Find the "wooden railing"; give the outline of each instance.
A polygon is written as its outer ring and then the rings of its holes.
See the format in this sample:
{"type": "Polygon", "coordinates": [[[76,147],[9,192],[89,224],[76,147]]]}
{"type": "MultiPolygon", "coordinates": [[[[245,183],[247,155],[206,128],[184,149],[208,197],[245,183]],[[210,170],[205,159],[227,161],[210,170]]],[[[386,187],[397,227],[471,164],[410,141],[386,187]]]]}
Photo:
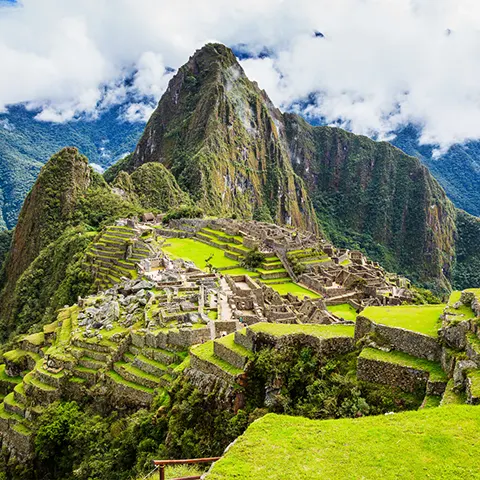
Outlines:
{"type": "MultiPolygon", "coordinates": [[[[159,470],[159,480],[165,480],[165,467],[168,465],[184,464],[188,464],[205,463],[214,462],[220,459],[222,457],[212,457],[208,458],[187,459],[175,460],[154,460],[153,463],[159,470]]],[[[173,480],[197,480],[201,478],[201,476],[189,476],[187,477],[183,477],[172,479],[173,480]]]]}

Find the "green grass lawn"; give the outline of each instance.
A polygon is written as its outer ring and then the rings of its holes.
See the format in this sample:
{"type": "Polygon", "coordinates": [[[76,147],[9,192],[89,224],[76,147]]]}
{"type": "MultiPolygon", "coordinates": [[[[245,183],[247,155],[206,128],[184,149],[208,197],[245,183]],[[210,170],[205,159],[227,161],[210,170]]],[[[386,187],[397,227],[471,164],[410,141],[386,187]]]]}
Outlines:
{"type": "Polygon", "coordinates": [[[190,351],[203,361],[209,362],[219,367],[228,373],[232,375],[237,375],[242,373],[242,370],[239,369],[215,355],[214,352],[213,341],[209,341],[205,343],[191,347],[190,351]]]}
{"type": "Polygon", "coordinates": [[[223,458],[215,464],[206,480],[291,480],[361,480],[417,479],[454,480],[480,478],[478,456],[480,449],[480,418],[478,407],[450,405],[446,407],[354,419],[317,420],[269,414],[253,423],[229,450],[223,458]]]}
{"type": "Polygon", "coordinates": [[[222,250],[192,239],[186,238],[170,238],[165,241],[168,246],[162,247],[162,250],[176,258],[180,258],[192,261],[199,268],[206,271],[205,260],[213,254],[213,258],[209,261],[214,267],[218,268],[234,266],[239,266],[238,262],[224,256],[224,251],[222,250]]]}
{"type": "Polygon", "coordinates": [[[437,330],[442,326],[439,318],[445,307],[444,303],[438,305],[415,305],[384,307],[368,307],[360,314],[376,323],[395,327],[399,327],[425,334],[433,337],[437,337],[437,330]]]}
{"type": "Polygon", "coordinates": [[[305,296],[312,298],[320,298],[320,295],[302,286],[293,282],[288,282],[280,284],[267,284],[281,295],[287,295],[285,294],[290,293],[299,297],[302,298],[305,296]]]}
{"type": "Polygon", "coordinates": [[[347,304],[341,304],[337,305],[327,306],[328,311],[337,316],[344,319],[344,320],[348,320],[355,321],[357,316],[357,312],[355,310],[351,305],[347,304]]]}

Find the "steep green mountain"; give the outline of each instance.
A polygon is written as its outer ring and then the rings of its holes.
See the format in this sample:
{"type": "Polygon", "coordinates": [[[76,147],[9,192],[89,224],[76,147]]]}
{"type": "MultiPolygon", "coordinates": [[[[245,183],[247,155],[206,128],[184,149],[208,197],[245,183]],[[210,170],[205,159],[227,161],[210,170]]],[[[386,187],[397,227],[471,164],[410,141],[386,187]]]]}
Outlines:
{"type": "Polygon", "coordinates": [[[191,200],[188,194],[181,190],[175,178],[169,170],[163,165],[159,163],[149,163],[143,165],[137,169],[130,175],[123,170],[116,178],[114,184],[116,192],[128,199],[132,202],[141,206],[145,209],[156,211],[164,212],[170,209],[191,204],[191,200]]]}
{"type": "Polygon", "coordinates": [[[456,246],[456,254],[457,264],[454,273],[454,284],[456,288],[462,289],[480,285],[480,226],[480,218],[475,217],[461,210],[458,210],[457,219],[458,240],[456,246]]]}
{"type": "MultiPolygon", "coordinates": [[[[259,90],[256,84],[249,81],[231,51],[222,45],[209,44],[196,52],[174,77],[151,118],[134,153],[119,162],[106,172],[105,178],[112,182],[121,171],[132,173],[143,165],[154,162],[161,163],[170,170],[181,188],[209,213],[226,216],[233,213],[246,218],[271,218],[278,222],[314,229],[317,220],[327,235],[338,244],[363,250],[390,269],[406,274],[424,284],[447,289],[452,278],[455,264],[456,210],[441,187],[419,160],[409,156],[386,142],[379,142],[338,129],[311,126],[296,114],[281,114],[273,105],[265,92],[259,90]]],[[[461,270],[463,261],[460,257],[457,264],[461,270]]]]}
{"type": "Polygon", "coordinates": [[[406,273],[424,283],[434,279],[443,281],[442,276],[446,276],[446,285],[451,277],[455,247],[455,209],[438,183],[418,159],[408,156],[387,142],[375,142],[366,137],[352,134],[338,128],[322,127],[312,127],[297,115],[285,114],[286,132],[293,166],[298,175],[304,179],[322,224],[333,239],[339,244],[354,246],[355,241],[389,268],[406,273]]]}
{"type": "Polygon", "coordinates": [[[134,153],[105,174],[110,181],[120,169],[132,172],[145,163],[160,162],[172,172],[182,189],[190,194],[193,200],[210,213],[223,216],[232,213],[249,218],[258,207],[266,206],[272,218],[279,222],[316,229],[315,214],[301,179],[295,175],[289,161],[287,149],[282,137],[282,114],[259,88],[247,78],[231,50],[222,45],[210,44],[195,53],[171,81],[156,110],[149,121],[134,153]]]}
{"type": "Polygon", "coordinates": [[[20,213],[18,223],[14,231],[10,250],[2,270],[0,304],[2,335],[6,337],[13,328],[33,324],[41,320],[46,311],[75,299],[77,293],[85,290],[84,281],[89,279],[74,267],[81,259],[94,231],[105,222],[111,222],[120,216],[139,212],[131,203],[114,193],[101,176],[92,170],[86,157],[80,154],[76,148],[68,147],[54,155],[42,169],[36,182],[27,197],[20,213]],[[64,289],[62,295],[56,293],[60,286],[64,289]]]}
{"type": "Polygon", "coordinates": [[[38,112],[26,110],[24,106],[11,106],[6,113],[0,114],[0,228],[13,228],[25,198],[35,181],[43,164],[56,152],[67,145],[74,145],[92,162],[105,167],[133,149],[144,127],[144,123],[130,123],[121,120],[123,106],[114,107],[103,113],[97,119],[78,119],[63,123],[56,123],[39,121],[34,118],[38,112]]]}

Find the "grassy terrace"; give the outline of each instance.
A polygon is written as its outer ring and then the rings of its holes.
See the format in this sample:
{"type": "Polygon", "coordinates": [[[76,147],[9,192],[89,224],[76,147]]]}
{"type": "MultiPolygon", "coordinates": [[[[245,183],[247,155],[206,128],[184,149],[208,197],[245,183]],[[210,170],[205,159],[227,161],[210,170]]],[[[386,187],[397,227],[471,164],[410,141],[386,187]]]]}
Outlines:
{"type": "Polygon", "coordinates": [[[327,309],[329,312],[345,320],[355,321],[357,316],[357,312],[355,310],[351,305],[347,304],[340,304],[338,305],[328,306],[327,309]]]}
{"type": "Polygon", "coordinates": [[[371,348],[364,348],[358,358],[363,358],[385,362],[413,368],[429,372],[431,381],[447,381],[446,375],[440,365],[440,364],[426,360],[411,356],[405,353],[396,351],[384,352],[383,351],[371,348]]]}
{"type": "Polygon", "coordinates": [[[447,384],[446,389],[442,398],[441,406],[455,404],[453,405],[465,404],[466,397],[465,392],[456,392],[454,389],[454,382],[451,378],[447,384]]]}
{"type": "Polygon", "coordinates": [[[242,356],[249,358],[253,358],[253,352],[252,352],[241,345],[237,344],[234,339],[234,335],[233,333],[223,337],[215,340],[216,343],[220,344],[242,356]]]}
{"type": "Polygon", "coordinates": [[[146,387],[142,385],[126,380],[117,373],[112,370],[106,373],[114,382],[124,385],[133,389],[144,391],[144,392],[152,394],[154,393],[154,389],[146,387]]]}
{"type": "Polygon", "coordinates": [[[287,282],[278,284],[273,284],[267,283],[270,287],[276,291],[281,295],[285,295],[290,293],[301,298],[305,296],[312,298],[319,298],[322,296],[300,285],[290,281],[287,282]]]}
{"type": "Polygon", "coordinates": [[[463,305],[456,309],[452,306],[460,300],[462,291],[453,291],[450,296],[447,307],[447,312],[454,315],[458,315],[462,317],[461,319],[467,319],[474,318],[475,316],[473,310],[469,306],[463,305]]]}
{"type": "Polygon", "coordinates": [[[399,327],[414,331],[434,337],[438,336],[437,331],[441,326],[440,317],[445,307],[444,303],[437,305],[413,305],[386,307],[368,307],[360,314],[376,323],[394,327],[399,327]]]}
{"type": "Polygon", "coordinates": [[[21,382],[23,378],[19,376],[15,377],[11,377],[6,374],[5,369],[5,364],[1,364],[0,367],[0,382],[3,381],[10,383],[13,385],[15,385],[21,382]]]}
{"type": "Polygon", "coordinates": [[[295,324],[279,324],[262,322],[254,325],[249,328],[255,332],[261,332],[277,336],[289,335],[299,333],[310,335],[320,338],[350,337],[354,337],[354,327],[349,325],[317,325],[295,324]]]}
{"type": "Polygon", "coordinates": [[[363,479],[418,479],[423,478],[451,480],[455,479],[478,478],[478,453],[480,449],[480,417],[477,406],[448,406],[394,414],[353,419],[326,420],[322,421],[302,418],[269,414],[253,423],[229,450],[223,458],[215,464],[207,480],[247,479],[252,480],[306,480],[319,479],[340,480],[363,479]]]}
{"type": "Polygon", "coordinates": [[[226,372],[232,375],[237,375],[242,373],[243,371],[233,366],[227,362],[221,359],[214,354],[213,348],[213,341],[210,341],[203,344],[192,347],[190,351],[199,358],[204,361],[209,362],[224,370],[226,372]]]}
{"type": "Polygon", "coordinates": [[[209,262],[216,268],[220,268],[232,266],[239,266],[238,262],[224,256],[223,250],[211,246],[189,238],[170,238],[165,240],[167,245],[162,248],[165,252],[175,258],[180,258],[191,261],[199,268],[206,271],[205,260],[212,255],[214,256],[209,262]]]}

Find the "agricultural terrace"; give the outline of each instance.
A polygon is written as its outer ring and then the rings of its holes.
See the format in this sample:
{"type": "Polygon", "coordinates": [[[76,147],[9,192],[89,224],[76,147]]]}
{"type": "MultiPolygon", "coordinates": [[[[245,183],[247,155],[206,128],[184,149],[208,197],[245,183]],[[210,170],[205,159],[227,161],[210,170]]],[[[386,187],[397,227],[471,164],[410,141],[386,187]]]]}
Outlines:
{"type": "Polygon", "coordinates": [[[269,414],[254,422],[218,462],[207,476],[207,480],[220,480],[238,478],[253,480],[280,480],[285,479],[306,480],[319,479],[340,480],[363,479],[411,479],[426,478],[451,480],[456,479],[479,478],[478,463],[478,453],[480,449],[480,418],[477,407],[452,405],[439,408],[433,408],[394,414],[353,419],[340,419],[319,421],[296,417],[269,414]]]}
{"type": "Polygon", "coordinates": [[[341,304],[337,305],[327,306],[327,310],[338,317],[350,321],[355,321],[357,317],[357,313],[351,305],[347,304],[341,304]]]}
{"type": "Polygon", "coordinates": [[[376,307],[368,307],[360,314],[363,316],[376,323],[394,327],[398,327],[407,329],[434,337],[438,337],[438,330],[441,326],[440,316],[445,307],[443,303],[438,305],[415,305],[376,307]]]}
{"type": "MultiPolygon", "coordinates": [[[[224,250],[191,238],[169,238],[165,240],[165,245],[161,249],[173,258],[180,258],[191,261],[200,269],[207,271],[206,259],[210,258],[209,262],[214,268],[219,270],[226,274],[233,275],[248,275],[266,284],[276,291],[281,295],[285,295],[290,293],[301,298],[307,296],[311,298],[320,298],[320,295],[292,281],[281,265],[279,260],[275,257],[274,262],[279,264],[278,270],[273,269],[267,270],[259,268],[254,271],[248,270],[241,266],[241,261],[229,258],[224,255],[224,250]],[[281,271],[284,277],[264,280],[259,278],[261,274],[273,274],[281,271]]],[[[204,229],[213,234],[214,230],[208,229],[204,229]]]]}

